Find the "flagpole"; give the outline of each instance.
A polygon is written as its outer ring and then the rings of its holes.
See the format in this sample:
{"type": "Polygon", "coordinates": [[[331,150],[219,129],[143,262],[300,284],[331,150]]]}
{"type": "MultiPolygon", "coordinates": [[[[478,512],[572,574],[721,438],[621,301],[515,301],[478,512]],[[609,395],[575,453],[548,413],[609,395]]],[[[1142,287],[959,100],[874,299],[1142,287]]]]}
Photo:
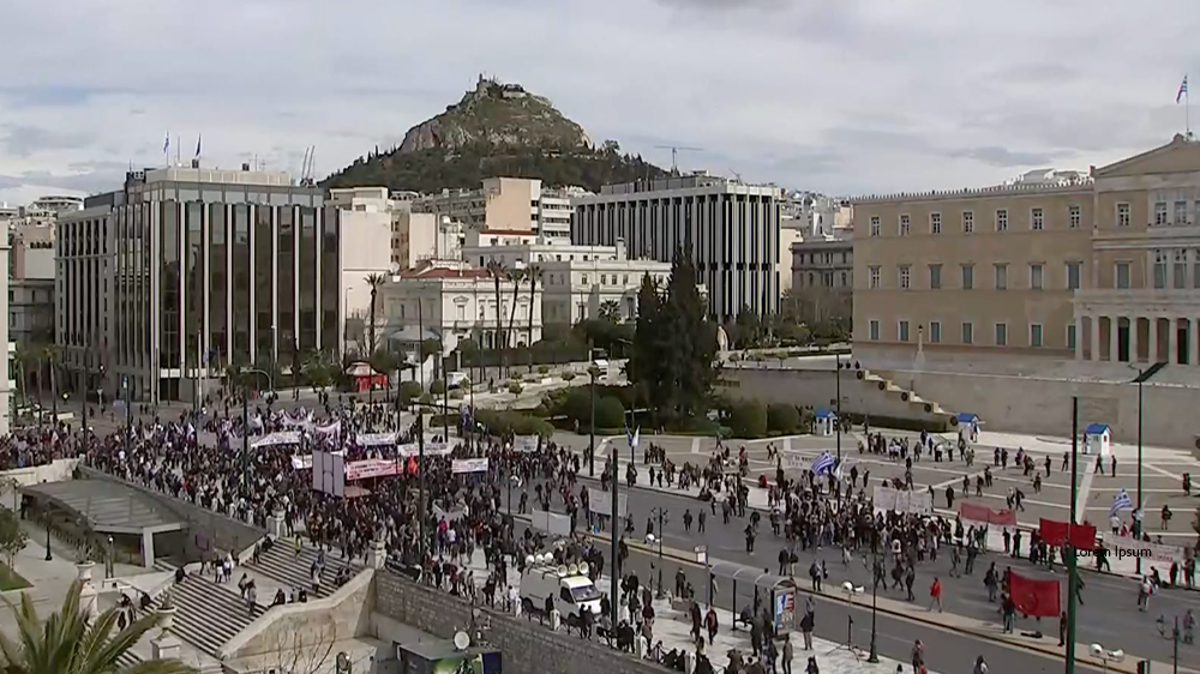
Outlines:
{"type": "Polygon", "coordinates": [[[1184,93],[1185,111],[1185,138],[1191,139],[1192,135],[1190,129],[1190,97],[1188,89],[1185,87],[1184,93]]]}
{"type": "Polygon", "coordinates": [[[1067,529],[1068,538],[1064,547],[1068,569],[1067,610],[1067,623],[1065,643],[1065,674],[1075,674],[1075,645],[1077,616],[1076,603],[1076,595],[1078,580],[1078,569],[1076,553],[1073,541],[1072,530],[1077,521],[1078,459],[1078,397],[1072,397],[1071,412],[1072,418],[1071,461],[1070,518],[1067,529]]]}

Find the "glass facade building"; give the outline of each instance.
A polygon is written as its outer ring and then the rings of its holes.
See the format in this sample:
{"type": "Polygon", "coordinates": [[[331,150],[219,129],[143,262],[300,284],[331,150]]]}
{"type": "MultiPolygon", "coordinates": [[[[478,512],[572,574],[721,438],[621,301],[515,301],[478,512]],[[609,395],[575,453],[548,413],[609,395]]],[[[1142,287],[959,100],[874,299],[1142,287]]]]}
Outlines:
{"type": "Polygon", "coordinates": [[[230,367],[254,367],[273,373],[290,367],[308,352],[340,349],[340,219],[338,209],[326,205],[321,189],[293,185],[285,173],[171,168],[129,173],[123,190],[89,197],[83,211],[61,222],[58,240],[60,259],[60,338],[67,368],[102,373],[109,394],[145,401],[189,400],[198,389],[201,394],[230,367]],[[77,310],[74,292],[98,293],[104,300],[84,311],[77,310]],[[100,239],[97,261],[80,259],[94,237],[100,239]]]}

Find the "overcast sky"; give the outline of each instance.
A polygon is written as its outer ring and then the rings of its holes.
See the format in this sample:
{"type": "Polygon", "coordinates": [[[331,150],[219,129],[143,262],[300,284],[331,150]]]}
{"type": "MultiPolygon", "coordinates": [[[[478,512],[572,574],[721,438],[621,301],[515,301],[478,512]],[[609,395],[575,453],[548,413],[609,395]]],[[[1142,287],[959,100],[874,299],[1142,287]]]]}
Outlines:
{"type": "Polygon", "coordinates": [[[189,159],[202,133],[204,162],[229,167],[256,155],[270,168],[298,170],[305,145],[315,145],[319,178],[375,147],[396,144],[407,129],[457,101],[482,71],[549,97],[597,140],[611,138],[665,167],[670,164],[669,144],[703,148],[680,154],[680,165],[838,195],[992,184],[1040,166],[1087,169],[1166,142],[1184,127],[1184,106],[1174,100],[1185,71],[1200,79],[1200,0],[371,0],[56,0],[39,2],[0,0],[4,29],[0,75],[0,201],[20,202],[46,192],[114,188],[128,165],[161,165],[167,131],[189,159]]]}

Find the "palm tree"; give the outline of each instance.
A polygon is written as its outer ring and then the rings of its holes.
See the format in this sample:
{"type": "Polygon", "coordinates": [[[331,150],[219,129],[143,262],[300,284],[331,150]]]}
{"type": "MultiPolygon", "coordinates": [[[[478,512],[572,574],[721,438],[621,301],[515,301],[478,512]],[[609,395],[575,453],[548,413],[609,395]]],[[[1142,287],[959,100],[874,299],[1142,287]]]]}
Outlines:
{"type": "Polygon", "coordinates": [[[18,370],[18,375],[21,388],[21,402],[22,406],[28,408],[29,404],[29,372],[31,366],[36,367],[37,357],[36,351],[32,350],[27,343],[22,342],[18,344],[13,360],[18,370]]]}
{"type": "Polygon", "coordinates": [[[599,319],[616,324],[621,322],[620,304],[615,300],[606,300],[599,306],[599,319]]]}
{"type": "Polygon", "coordinates": [[[500,349],[500,363],[499,370],[503,368],[504,352],[501,346],[505,345],[501,337],[502,330],[501,307],[501,280],[508,278],[508,271],[503,262],[492,258],[485,265],[486,272],[493,278],[495,298],[496,330],[494,334],[493,348],[500,349]]]}
{"type": "Polygon", "coordinates": [[[177,660],[153,660],[130,665],[121,662],[140,640],[157,625],[156,615],[150,614],[117,631],[119,610],[115,607],[104,612],[90,626],[86,613],[80,603],[81,581],[75,580],[58,611],[43,620],[37,613],[33,600],[28,593],[22,593],[19,605],[12,606],[18,637],[15,641],[0,633],[0,671],[10,674],[194,674],[195,670],[177,660]]]}
{"type": "MultiPolygon", "coordinates": [[[[513,284],[512,306],[510,308],[510,314],[506,333],[510,335],[513,333],[513,327],[520,290],[522,283],[525,279],[526,275],[525,270],[520,268],[515,268],[510,273],[510,279],[513,284]]],[[[512,376],[510,371],[509,376],[512,376]]]]}
{"type": "Polygon", "coordinates": [[[49,377],[50,391],[52,398],[52,411],[54,422],[57,423],[58,417],[57,371],[61,361],[61,349],[55,344],[51,343],[43,346],[41,350],[41,357],[45,363],[49,377]]]}
{"type": "Polygon", "coordinates": [[[530,302],[530,308],[528,315],[527,339],[526,341],[529,352],[530,362],[530,370],[532,373],[534,356],[533,347],[533,328],[536,297],[536,286],[542,274],[542,270],[540,266],[536,264],[530,264],[526,272],[530,286],[529,290],[530,302]]]}
{"type": "Polygon", "coordinates": [[[366,358],[368,361],[373,356],[376,348],[376,317],[377,295],[378,289],[382,287],[387,281],[387,277],[380,273],[373,273],[365,277],[364,281],[368,284],[370,291],[370,313],[369,340],[366,358]]]}

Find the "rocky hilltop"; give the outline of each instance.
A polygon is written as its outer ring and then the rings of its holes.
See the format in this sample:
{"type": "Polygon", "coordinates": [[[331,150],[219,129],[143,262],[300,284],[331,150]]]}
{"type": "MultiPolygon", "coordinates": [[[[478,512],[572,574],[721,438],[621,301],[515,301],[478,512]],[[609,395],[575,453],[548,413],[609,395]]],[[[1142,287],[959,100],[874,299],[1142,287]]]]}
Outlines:
{"type": "Polygon", "coordinates": [[[601,185],[662,177],[667,172],[637,157],[622,153],[616,141],[606,141],[596,148],[582,126],[564,116],[546,97],[535,95],[519,85],[481,77],[474,88],[443,112],[409,129],[400,145],[385,152],[372,152],[322,181],[324,187],[386,186],[391,189],[433,193],[448,188],[478,188],[484,179],[496,176],[540,178],[547,187],[579,186],[597,192],[601,185]]]}
{"type": "Polygon", "coordinates": [[[438,148],[453,150],[480,144],[496,147],[548,147],[570,149],[591,147],[591,141],[581,126],[562,115],[547,98],[529,93],[520,84],[508,84],[480,76],[475,89],[467,92],[458,103],[448,106],[445,112],[411,128],[398,149],[402,155],[438,148]]]}

